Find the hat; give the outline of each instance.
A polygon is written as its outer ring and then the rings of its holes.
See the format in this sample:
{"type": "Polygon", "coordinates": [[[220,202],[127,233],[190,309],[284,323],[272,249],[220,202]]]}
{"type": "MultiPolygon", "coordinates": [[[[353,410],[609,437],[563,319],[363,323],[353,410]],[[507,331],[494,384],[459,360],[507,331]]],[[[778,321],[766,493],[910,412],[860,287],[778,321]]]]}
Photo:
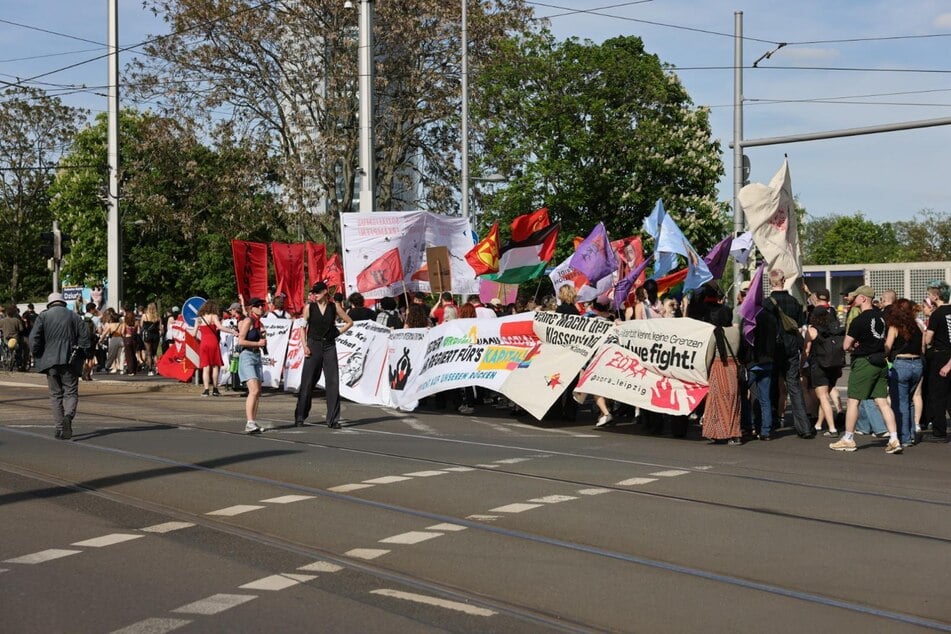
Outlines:
{"type": "Polygon", "coordinates": [[[48,304],[61,303],[66,304],[64,297],[60,292],[54,292],[49,294],[48,299],[48,304]]]}
{"type": "Polygon", "coordinates": [[[179,313],[180,313],[180,307],[176,306],[174,306],[173,308],[172,306],[171,312],[176,314],[179,313]]]}
{"type": "Polygon", "coordinates": [[[740,286],[740,291],[743,292],[748,292],[751,286],[751,280],[747,280],[743,282],[742,282],[740,286]]]}
{"type": "Polygon", "coordinates": [[[494,306],[498,306],[502,305],[502,301],[501,299],[497,297],[493,297],[489,302],[490,304],[494,306]]]}
{"type": "Polygon", "coordinates": [[[873,288],[867,285],[862,285],[847,295],[851,300],[860,295],[863,295],[871,299],[875,297],[875,292],[873,288]]]}
{"type": "Polygon", "coordinates": [[[247,305],[249,307],[256,307],[265,306],[266,304],[265,300],[260,298],[252,298],[247,305]]]}
{"type": "Polygon", "coordinates": [[[240,303],[236,302],[235,302],[230,305],[228,310],[231,311],[237,311],[242,310],[242,307],[240,303]]]}
{"type": "Polygon", "coordinates": [[[322,281],[317,281],[311,288],[311,293],[319,293],[325,291],[328,287],[326,283],[322,281]]]}
{"type": "Polygon", "coordinates": [[[816,297],[821,300],[825,301],[829,301],[831,296],[829,289],[822,289],[816,292],[816,297]]]}

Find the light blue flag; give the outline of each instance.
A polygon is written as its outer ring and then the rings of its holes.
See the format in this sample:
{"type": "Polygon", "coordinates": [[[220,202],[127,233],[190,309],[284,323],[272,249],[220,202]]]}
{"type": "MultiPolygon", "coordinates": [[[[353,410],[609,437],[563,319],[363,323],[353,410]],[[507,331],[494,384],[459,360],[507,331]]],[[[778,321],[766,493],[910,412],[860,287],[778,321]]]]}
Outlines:
{"type": "Polygon", "coordinates": [[[688,251],[688,272],[684,282],[684,293],[698,288],[707,282],[713,280],[714,276],[710,269],[708,264],[705,259],[700,258],[688,241],[684,240],[684,243],[688,251]]]}
{"type": "Polygon", "coordinates": [[[672,218],[665,211],[662,200],[658,199],[653,212],[645,219],[644,230],[651,235],[655,242],[653,279],[657,279],[674,270],[677,266],[677,255],[688,256],[687,251],[684,246],[687,242],[683,234],[672,218]]]}

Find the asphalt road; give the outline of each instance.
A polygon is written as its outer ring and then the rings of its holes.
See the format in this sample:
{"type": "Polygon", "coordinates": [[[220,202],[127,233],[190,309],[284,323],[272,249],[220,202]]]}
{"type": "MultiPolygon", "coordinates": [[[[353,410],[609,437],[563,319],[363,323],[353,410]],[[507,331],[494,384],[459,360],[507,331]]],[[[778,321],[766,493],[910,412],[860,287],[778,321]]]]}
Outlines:
{"type": "MultiPolygon", "coordinates": [[[[583,410],[576,424],[541,423],[484,405],[472,416],[430,410],[406,413],[345,403],[342,431],[315,424],[293,428],[294,396],[270,391],[261,402],[261,420],[269,428],[262,436],[243,435],[243,397],[200,398],[200,388],[154,379],[83,382],[73,442],[54,441],[43,376],[3,373],[0,383],[0,629],[4,632],[376,632],[536,632],[540,631],[707,632],[858,632],[951,631],[951,445],[926,442],[894,457],[884,454],[883,441],[862,438],[855,454],[832,453],[823,439],[800,440],[791,429],[780,430],[775,441],[734,447],[706,444],[694,427],[686,439],[648,435],[635,423],[595,431],[593,413],[583,410]]],[[[311,417],[319,421],[325,409],[318,397],[311,417]]]]}

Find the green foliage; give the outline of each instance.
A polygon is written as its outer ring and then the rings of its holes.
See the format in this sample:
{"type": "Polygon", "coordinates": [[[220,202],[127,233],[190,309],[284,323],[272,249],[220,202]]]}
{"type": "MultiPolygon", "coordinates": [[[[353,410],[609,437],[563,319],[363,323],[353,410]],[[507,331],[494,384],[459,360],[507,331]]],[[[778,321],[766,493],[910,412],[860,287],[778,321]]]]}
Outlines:
{"type": "Polygon", "coordinates": [[[896,248],[897,242],[897,234],[894,226],[890,223],[878,224],[865,218],[860,211],[850,216],[836,215],[825,217],[812,217],[807,214],[802,229],[803,264],[825,265],[876,262],[897,262],[904,261],[904,255],[901,249],[896,248]]]}
{"type": "MultiPolygon", "coordinates": [[[[212,148],[201,143],[185,121],[166,119],[153,114],[127,110],[120,112],[120,207],[123,248],[124,303],[144,303],[156,300],[174,304],[191,295],[230,299],[236,295],[230,240],[281,241],[293,239],[271,186],[269,165],[263,148],[222,138],[212,148]]],[[[73,151],[63,162],[77,168],[59,170],[52,188],[54,215],[74,240],[74,248],[64,262],[64,278],[74,283],[97,284],[105,279],[107,272],[106,245],[107,191],[106,150],[107,120],[104,115],[77,135],[73,151]]]]}
{"type": "Polygon", "coordinates": [[[893,226],[896,233],[902,261],[946,261],[951,258],[951,214],[926,209],[919,212],[912,220],[895,222],[893,226]]]}
{"type": "Polygon", "coordinates": [[[497,172],[510,176],[509,184],[486,196],[482,225],[487,226],[498,219],[504,227],[516,216],[546,205],[553,220],[562,222],[559,253],[567,255],[572,237],[586,234],[602,220],[614,238],[637,233],[659,197],[698,250],[703,252],[724,237],[730,228],[725,208],[716,201],[716,185],[723,172],[718,142],[712,140],[707,110],[695,108],[679,80],[655,55],[647,53],[638,37],[617,37],[600,44],[572,39],[557,43],[548,31],[510,39],[496,57],[476,74],[480,96],[474,107],[473,121],[480,121],[481,173],[497,172]]]}

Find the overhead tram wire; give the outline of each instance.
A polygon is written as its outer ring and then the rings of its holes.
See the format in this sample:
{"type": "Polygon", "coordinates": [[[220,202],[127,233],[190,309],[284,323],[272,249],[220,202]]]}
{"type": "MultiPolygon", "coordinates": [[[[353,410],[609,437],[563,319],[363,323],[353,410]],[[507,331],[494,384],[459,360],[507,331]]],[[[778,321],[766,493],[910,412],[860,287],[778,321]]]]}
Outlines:
{"type": "MultiPolygon", "coordinates": [[[[653,0],[635,0],[623,3],[592,8],[593,9],[571,10],[561,13],[533,18],[537,20],[568,16],[580,13],[585,13],[625,7],[629,6],[642,4],[655,1],[653,0]]],[[[534,4],[536,3],[528,1],[528,4],[534,4]]]]}

